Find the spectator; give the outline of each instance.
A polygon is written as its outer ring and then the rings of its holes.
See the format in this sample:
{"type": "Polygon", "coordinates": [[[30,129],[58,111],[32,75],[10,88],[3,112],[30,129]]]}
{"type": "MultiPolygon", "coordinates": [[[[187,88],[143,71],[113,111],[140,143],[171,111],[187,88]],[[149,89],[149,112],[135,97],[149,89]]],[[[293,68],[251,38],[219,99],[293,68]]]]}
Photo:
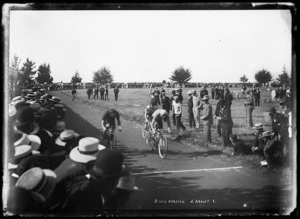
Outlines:
{"type": "Polygon", "coordinates": [[[224,96],[225,106],[226,104],[228,108],[231,109],[231,108],[233,97],[231,93],[227,87],[226,87],[224,91],[224,96]]]}
{"type": "Polygon", "coordinates": [[[105,91],[105,98],[104,96],[105,101],[109,101],[109,96],[108,95],[109,93],[108,86],[106,86],[105,91]]]}
{"type": "Polygon", "coordinates": [[[221,127],[223,139],[223,146],[226,147],[230,145],[229,137],[231,133],[233,122],[232,123],[231,111],[229,107],[225,102],[225,100],[220,100],[219,103],[219,116],[216,118],[221,121],[221,127]]]}
{"type": "Polygon", "coordinates": [[[247,94],[247,99],[245,101],[246,112],[247,122],[248,127],[253,127],[253,123],[252,116],[253,111],[255,108],[254,104],[254,100],[252,92],[248,91],[247,94]]]}
{"type": "Polygon", "coordinates": [[[254,130],[254,137],[255,135],[254,145],[252,146],[252,150],[254,154],[259,154],[263,155],[263,146],[264,142],[262,142],[261,138],[263,131],[264,133],[263,125],[262,123],[259,123],[255,124],[253,128],[254,130]]]}
{"type": "Polygon", "coordinates": [[[118,86],[115,86],[114,91],[115,100],[117,101],[118,100],[118,96],[119,90],[118,86]]]}
{"type": "Polygon", "coordinates": [[[200,109],[201,107],[200,100],[197,94],[196,90],[194,90],[193,93],[193,114],[196,125],[196,128],[200,128],[200,109]]]}
{"type": "Polygon", "coordinates": [[[188,105],[188,116],[189,126],[190,128],[194,128],[195,126],[195,122],[193,112],[193,95],[192,97],[193,91],[189,90],[187,93],[189,97],[188,98],[187,107],[188,105]]]}
{"type": "Polygon", "coordinates": [[[233,147],[234,151],[232,154],[233,155],[247,155],[251,154],[251,147],[250,147],[246,145],[240,140],[236,137],[238,136],[234,134],[231,134],[230,137],[230,141],[233,147]]]}
{"type": "Polygon", "coordinates": [[[207,143],[207,147],[210,142],[211,144],[211,126],[213,122],[212,112],[212,108],[210,104],[209,103],[209,97],[210,96],[206,95],[202,98],[202,101],[204,101],[204,104],[201,109],[203,109],[203,115],[201,117],[202,120],[204,120],[204,131],[205,139],[208,144],[207,143]]]}
{"type": "Polygon", "coordinates": [[[178,95],[178,100],[181,105],[183,101],[182,90],[181,88],[176,88],[175,92],[176,94],[177,97],[178,95]]]}
{"type": "Polygon", "coordinates": [[[162,109],[165,109],[167,112],[169,114],[171,106],[170,103],[170,99],[169,97],[165,95],[165,91],[163,90],[161,93],[161,99],[162,109]]]}
{"type": "Polygon", "coordinates": [[[180,101],[179,103],[179,98],[176,96],[174,99],[173,103],[173,107],[172,108],[173,112],[175,115],[176,124],[177,134],[178,134],[177,139],[180,135],[179,136],[180,131],[180,127],[183,131],[183,133],[186,129],[186,128],[183,124],[181,120],[182,114],[182,107],[180,101]]]}
{"type": "Polygon", "coordinates": [[[271,166],[279,164],[281,159],[283,156],[283,150],[282,145],[276,138],[272,138],[272,133],[268,131],[265,132],[264,131],[261,137],[265,143],[263,149],[264,154],[264,158],[266,159],[267,164],[271,165],[271,166]]]}
{"type": "Polygon", "coordinates": [[[172,97],[170,99],[171,110],[172,108],[171,112],[172,111],[172,117],[173,125],[176,126],[175,114],[173,112],[174,112],[173,108],[173,104],[175,97],[177,97],[175,90],[172,90],[171,94],[172,92],[172,97]]]}
{"type": "Polygon", "coordinates": [[[102,85],[100,88],[100,96],[101,100],[104,100],[104,97],[105,89],[102,85]]]}
{"type": "Polygon", "coordinates": [[[223,101],[224,103],[224,98],[222,95],[219,99],[219,101],[217,103],[215,111],[214,118],[217,119],[217,133],[219,137],[222,136],[221,125],[221,120],[216,118],[219,117],[220,117],[220,112],[221,106],[220,106],[223,101]]]}
{"type": "Polygon", "coordinates": [[[89,86],[87,90],[88,99],[90,99],[90,97],[93,91],[91,87],[89,86]]]}
{"type": "Polygon", "coordinates": [[[118,181],[121,176],[128,175],[128,172],[123,168],[123,164],[124,158],[123,154],[118,151],[109,149],[105,149],[100,151],[97,155],[96,160],[91,162],[87,163],[86,167],[86,171],[87,175],[80,176],[71,181],[66,184],[66,188],[67,196],[64,198],[62,208],[63,212],[74,213],[78,216],[78,214],[90,214],[94,215],[102,212],[103,207],[118,181]]]}
{"type": "Polygon", "coordinates": [[[98,99],[99,97],[98,96],[99,92],[98,85],[94,90],[94,99],[98,99]]]}
{"type": "Polygon", "coordinates": [[[99,151],[104,149],[105,147],[104,146],[99,144],[99,140],[97,138],[89,137],[85,137],[80,140],[78,146],[72,149],[69,155],[69,158],[65,159],[55,170],[55,172],[57,176],[57,183],[60,183],[65,181],[74,179],[76,176],[80,175],[84,175],[84,165],[90,161],[95,160],[97,155],[99,151]]]}
{"type": "Polygon", "coordinates": [[[212,85],[211,92],[212,99],[214,99],[215,95],[215,87],[213,86],[212,85]]]}
{"type": "Polygon", "coordinates": [[[255,96],[255,106],[260,106],[260,91],[258,86],[256,87],[255,96]]]}
{"type": "Polygon", "coordinates": [[[203,85],[201,90],[200,91],[200,96],[202,100],[204,96],[209,94],[208,93],[208,92],[205,85],[203,85]]]}

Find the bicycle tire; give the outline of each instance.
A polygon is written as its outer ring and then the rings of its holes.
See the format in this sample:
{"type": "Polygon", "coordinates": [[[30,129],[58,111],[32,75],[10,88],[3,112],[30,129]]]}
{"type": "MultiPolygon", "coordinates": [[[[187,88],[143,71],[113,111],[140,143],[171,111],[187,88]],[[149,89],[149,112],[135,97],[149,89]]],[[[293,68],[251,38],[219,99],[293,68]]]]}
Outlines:
{"type": "Polygon", "coordinates": [[[167,138],[165,136],[161,135],[159,139],[158,145],[158,149],[159,155],[163,160],[166,156],[168,151],[168,145],[167,138]]]}
{"type": "Polygon", "coordinates": [[[109,145],[110,149],[116,149],[116,139],[115,135],[111,134],[111,135],[108,141],[109,141],[109,145]]]}

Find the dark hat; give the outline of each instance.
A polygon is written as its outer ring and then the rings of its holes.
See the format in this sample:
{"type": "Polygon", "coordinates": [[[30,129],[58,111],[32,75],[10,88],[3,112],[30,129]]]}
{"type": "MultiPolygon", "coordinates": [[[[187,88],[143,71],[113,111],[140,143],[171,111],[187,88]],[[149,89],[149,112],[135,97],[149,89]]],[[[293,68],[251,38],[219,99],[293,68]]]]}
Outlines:
{"type": "Polygon", "coordinates": [[[275,107],[271,107],[269,111],[269,113],[276,113],[276,111],[275,107]]]}
{"type": "Polygon", "coordinates": [[[231,134],[230,137],[231,139],[236,140],[237,140],[237,135],[235,134],[231,134]]]}
{"type": "Polygon", "coordinates": [[[114,150],[106,148],[106,149],[101,150],[97,155],[96,160],[91,171],[91,174],[97,176],[104,178],[111,177],[115,177],[122,176],[128,173],[128,172],[123,169],[123,165],[124,157],[122,153],[116,150],[114,150]]]}
{"type": "Polygon", "coordinates": [[[46,201],[51,195],[56,185],[56,176],[55,172],[49,169],[42,169],[38,167],[35,167],[28,170],[22,174],[14,186],[23,188],[27,190],[35,192],[43,196],[46,201]]]}
{"type": "Polygon", "coordinates": [[[51,127],[54,123],[55,125],[57,120],[56,116],[55,111],[48,109],[43,109],[38,111],[39,119],[39,124],[42,128],[46,128],[51,127]]]}
{"type": "Polygon", "coordinates": [[[25,106],[26,102],[24,99],[19,100],[15,101],[14,105],[16,109],[17,110],[21,108],[23,106],[25,106]]]}
{"type": "Polygon", "coordinates": [[[61,104],[54,104],[54,108],[59,109],[63,109],[65,107],[61,104]]]}
{"type": "Polygon", "coordinates": [[[31,108],[27,106],[24,106],[18,110],[16,116],[16,122],[15,120],[16,126],[21,126],[26,125],[34,121],[34,112],[31,108]]]}

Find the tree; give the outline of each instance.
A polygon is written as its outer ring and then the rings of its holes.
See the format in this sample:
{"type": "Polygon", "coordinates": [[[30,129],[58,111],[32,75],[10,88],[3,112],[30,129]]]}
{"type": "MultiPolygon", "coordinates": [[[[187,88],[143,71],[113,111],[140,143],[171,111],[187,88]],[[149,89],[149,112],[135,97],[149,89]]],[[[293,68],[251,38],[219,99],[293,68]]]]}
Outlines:
{"type": "Polygon", "coordinates": [[[22,59],[15,54],[13,57],[12,61],[11,62],[11,68],[12,68],[17,71],[19,71],[19,67],[21,60],[22,59]]]}
{"type": "Polygon", "coordinates": [[[71,80],[71,83],[76,84],[77,83],[81,83],[82,79],[77,71],[77,69],[71,80]]]}
{"type": "Polygon", "coordinates": [[[171,76],[170,79],[171,80],[176,82],[180,85],[188,83],[189,79],[190,81],[192,77],[192,75],[189,69],[185,69],[181,66],[175,70],[171,76]]]}
{"type": "Polygon", "coordinates": [[[248,79],[244,74],[240,79],[240,80],[242,83],[246,83],[248,80],[248,79]]]}
{"type": "Polygon", "coordinates": [[[38,75],[36,78],[37,82],[41,84],[44,84],[46,82],[48,84],[52,84],[53,80],[53,77],[51,77],[51,72],[49,63],[47,66],[46,63],[45,63],[41,65],[40,65],[37,71],[38,75]]]}
{"type": "Polygon", "coordinates": [[[113,77],[109,69],[105,67],[104,67],[99,70],[95,72],[93,72],[94,76],[93,77],[93,82],[96,83],[103,84],[112,83],[113,81],[113,77]]]}
{"type": "Polygon", "coordinates": [[[282,74],[278,75],[278,78],[276,79],[279,83],[281,85],[285,84],[289,85],[291,83],[291,79],[287,73],[285,66],[283,66],[283,69],[282,74]]]}
{"type": "Polygon", "coordinates": [[[17,77],[19,81],[20,85],[25,86],[29,86],[34,83],[34,81],[33,79],[36,72],[34,69],[35,67],[35,63],[27,58],[25,63],[23,63],[23,67],[22,67],[20,72],[18,72],[18,76],[17,77]]]}
{"type": "Polygon", "coordinates": [[[272,76],[268,70],[264,69],[261,70],[260,70],[255,74],[255,78],[257,82],[261,85],[262,84],[268,83],[272,80],[272,76]]]}
{"type": "Polygon", "coordinates": [[[163,79],[162,84],[166,84],[166,80],[164,80],[163,79]]]}

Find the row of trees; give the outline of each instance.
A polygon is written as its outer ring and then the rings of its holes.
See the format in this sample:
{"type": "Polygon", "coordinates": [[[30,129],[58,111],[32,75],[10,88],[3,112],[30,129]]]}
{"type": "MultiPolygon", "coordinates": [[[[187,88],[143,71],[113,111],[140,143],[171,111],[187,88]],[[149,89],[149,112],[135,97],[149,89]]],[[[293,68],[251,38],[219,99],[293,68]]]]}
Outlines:
{"type": "MultiPolygon", "coordinates": [[[[35,62],[34,62],[28,58],[26,60],[23,64],[21,68],[20,66],[21,60],[17,55],[14,55],[10,67],[16,71],[17,73],[16,80],[19,86],[21,86],[25,87],[30,86],[35,83],[44,84],[44,83],[51,84],[53,81],[53,77],[51,77],[51,72],[50,65],[45,63],[40,65],[36,71],[36,69],[35,62]]],[[[15,80],[14,79],[12,75],[10,75],[11,82],[15,80]]]]}
{"type": "MultiPolygon", "coordinates": [[[[271,82],[272,81],[272,77],[271,73],[267,70],[265,69],[263,69],[256,72],[255,76],[255,80],[260,84],[266,84],[271,82]]],[[[281,85],[285,84],[290,85],[291,81],[291,79],[288,74],[286,70],[285,66],[283,66],[282,74],[279,74],[278,77],[275,82],[276,83],[280,85],[281,85]]],[[[246,83],[248,80],[248,79],[244,74],[240,79],[240,80],[242,83],[246,83]]]]}
{"type": "MultiPolygon", "coordinates": [[[[15,54],[11,63],[11,68],[17,71],[17,80],[19,85],[24,86],[29,86],[36,82],[40,84],[45,84],[43,83],[51,84],[53,81],[53,77],[51,76],[51,72],[50,65],[45,63],[40,65],[36,71],[35,63],[27,58],[20,69],[20,65],[21,59],[15,54]]],[[[186,84],[191,80],[192,76],[190,69],[185,69],[182,65],[171,74],[170,80],[177,83],[181,85],[186,84]]],[[[99,84],[103,84],[112,83],[114,80],[113,76],[110,70],[106,67],[102,67],[102,68],[94,72],[93,73],[93,82],[99,84]]],[[[272,75],[267,69],[263,69],[258,71],[255,75],[256,82],[260,84],[264,84],[268,83],[272,81],[272,75]]],[[[276,80],[278,81],[278,84],[291,84],[291,79],[287,73],[285,66],[283,66],[282,74],[280,74],[276,80]]],[[[70,82],[74,84],[83,82],[77,70],[72,77],[70,82]]],[[[245,83],[249,80],[244,74],[240,79],[241,83],[245,83]]],[[[166,83],[165,79],[162,83],[166,83]]]]}

